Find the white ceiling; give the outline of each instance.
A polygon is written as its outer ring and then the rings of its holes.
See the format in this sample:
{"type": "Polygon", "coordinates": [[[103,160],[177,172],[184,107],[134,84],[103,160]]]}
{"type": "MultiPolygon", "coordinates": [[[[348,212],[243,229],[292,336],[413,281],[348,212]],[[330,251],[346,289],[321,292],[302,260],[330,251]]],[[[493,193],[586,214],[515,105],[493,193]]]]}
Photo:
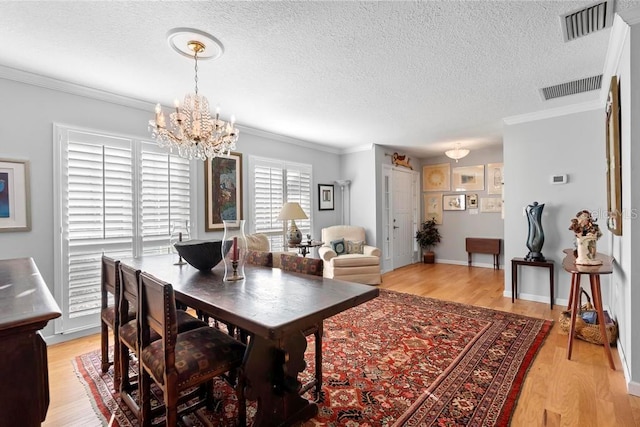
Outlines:
{"type": "MultiPolygon", "coordinates": [[[[610,28],[565,44],[558,16],[593,2],[583,1],[276,2],[44,2],[0,2],[0,64],[142,100],[167,105],[193,90],[193,61],[176,54],[167,44],[166,32],[175,27],[193,27],[216,36],[224,45],[225,53],[219,60],[200,62],[199,89],[213,105],[220,105],[223,116],[236,115],[238,124],[346,150],[373,143],[391,146],[417,156],[437,155],[459,142],[470,149],[501,143],[502,118],[598,99],[596,91],[544,102],[538,93],[540,88],[602,73],[610,28]]],[[[616,0],[616,11],[640,5],[640,1],[616,0]]]]}

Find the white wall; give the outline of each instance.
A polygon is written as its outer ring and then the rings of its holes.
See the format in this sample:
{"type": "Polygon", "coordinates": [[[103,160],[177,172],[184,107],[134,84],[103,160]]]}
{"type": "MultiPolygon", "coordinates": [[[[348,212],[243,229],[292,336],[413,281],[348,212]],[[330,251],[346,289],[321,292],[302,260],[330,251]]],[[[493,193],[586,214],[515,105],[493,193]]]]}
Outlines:
{"type": "MultiPolygon", "coordinates": [[[[545,237],[542,253],[548,259],[555,261],[556,303],[566,305],[569,292],[570,275],[562,270],[563,249],[574,247],[574,235],[568,228],[571,220],[579,210],[585,209],[605,215],[599,222],[605,235],[598,243],[600,252],[606,252],[605,242],[609,233],[606,227],[606,217],[605,123],[604,110],[599,109],[505,126],[504,139],[505,261],[505,295],[511,295],[511,266],[509,260],[515,257],[524,257],[528,252],[526,245],[528,230],[528,221],[522,209],[535,201],[545,205],[542,217],[542,225],[545,237]],[[550,177],[557,174],[568,174],[568,183],[563,185],[550,184],[550,177]]],[[[543,268],[520,267],[518,289],[521,298],[549,303],[548,270],[543,268]]],[[[603,277],[603,288],[607,289],[608,279],[603,277]]],[[[609,301],[604,294],[605,304],[609,301]]]]}
{"type": "MultiPolygon", "coordinates": [[[[347,193],[345,193],[345,204],[350,203],[350,224],[364,227],[366,231],[366,238],[368,244],[376,246],[376,234],[377,222],[379,219],[376,215],[376,201],[375,156],[375,149],[373,146],[365,150],[350,153],[342,155],[340,161],[341,172],[340,173],[340,179],[344,179],[351,180],[350,189],[350,199],[347,203],[347,193]]],[[[339,188],[337,185],[336,190],[339,194],[339,188]]]]}
{"type": "MultiPolygon", "coordinates": [[[[443,211],[443,223],[438,227],[443,241],[434,248],[436,255],[436,262],[440,263],[467,264],[467,253],[465,249],[465,237],[504,238],[504,223],[500,213],[481,213],[478,208],[473,215],[471,210],[457,211],[443,211]]],[[[456,162],[445,156],[433,157],[423,160],[419,168],[421,173],[422,166],[430,164],[450,163],[452,172],[455,167],[485,165],[485,190],[464,192],[464,194],[478,194],[478,201],[483,197],[500,197],[496,195],[487,195],[486,167],[487,163],[503,163],[502,147],[498,146],[483,149],[471,150],[470,154],[456,162]]],[[[473,254],[473,266],[493,267],[493,256],[489,254],[473,254]]],[[[461,192],[447,191],[442,194],[462,194],[461,192]]],[[[422,206],[420,219],[424,219],[424,206],[422,206]]],[[[430,193],[421,192],[421,204],[424,204],[422,195],[430,193]]],[[[506,258],[502,255],[500,260],[501,266],[506,258]]]]}

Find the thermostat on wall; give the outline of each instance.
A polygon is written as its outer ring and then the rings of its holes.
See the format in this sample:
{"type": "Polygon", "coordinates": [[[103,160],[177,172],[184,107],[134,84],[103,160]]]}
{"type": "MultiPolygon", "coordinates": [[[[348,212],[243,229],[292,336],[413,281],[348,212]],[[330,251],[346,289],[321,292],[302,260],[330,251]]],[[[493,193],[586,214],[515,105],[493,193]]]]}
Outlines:
{"type": "Polygon", "coordinates": [[[560,175],[555,175],[551,176],[551,183],[554,184],[566,184],[568,181],[568,175],[566,174],[562,174],[560,175]]]}

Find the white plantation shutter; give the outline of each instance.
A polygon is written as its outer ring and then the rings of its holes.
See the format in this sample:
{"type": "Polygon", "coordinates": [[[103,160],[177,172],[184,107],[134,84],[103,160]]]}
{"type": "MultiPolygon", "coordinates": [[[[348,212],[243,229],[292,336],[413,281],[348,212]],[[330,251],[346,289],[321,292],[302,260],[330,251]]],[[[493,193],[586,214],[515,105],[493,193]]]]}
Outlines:
{"type": "Polygon", "coordinates": [[[250,157],[250,171],[252,183],[250,190],[250,211],[252,232],[266,234],[270,238],[271,251],[284,251],[289,249],[286,245],[286,231],[284,223],[277,218],[285,201],[294,202],[299,202],[304,211],[309,216],[309,220],[296,220],[296,224],[303,234],[310,234],[311,224],[311,166],[307,165],[285,162],[278,160],[250,157]]]}
{"type": "Polygon", "coordinates": [[[189,168],[189,161],[170,155],[155,144],[142,142],[141,148],[140,162],[141,166],[140,217],[140,235],[142,242],[142,254],[166,253],[168,249],[168,242],[170,237],[172,224],[177,221],[188,221],[190,217],[189,168]]]}
{"type": "Polygon", "coordinates": [[[189,164],[186,160],[174,158],[150,144],[135,140],[56,126],[59,148],[55,166],[59,191],[56,195],[56,204],[59,208],[55,218],[60,225],[60,233],[56,238],[56,297],[63,308],[63,316],[56,324],[56,332],[70,332],[98,325],[100,308],[100,262],[102,254],[118,259],[168,250],[170,232],[168,224],[174,219],[189,219],[189,164]]]}

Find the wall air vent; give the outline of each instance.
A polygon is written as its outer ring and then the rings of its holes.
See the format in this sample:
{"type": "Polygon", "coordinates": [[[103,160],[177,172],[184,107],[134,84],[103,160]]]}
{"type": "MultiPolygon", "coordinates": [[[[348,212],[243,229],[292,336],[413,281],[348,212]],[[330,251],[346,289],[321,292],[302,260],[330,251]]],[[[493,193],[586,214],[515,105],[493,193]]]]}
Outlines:
{"type": "Polygon", "coordinates": [[[578,38],[612,26],[614,13],[614,0],[600,1],[591,5],[569,13],[565,15],[560,16],[564,40],[566,42],[573,40],[578,38]]]}
{"type": "Polygon", "coordinates": [[[545,101],[555,98],[567,96],[589,91],[601,89],[602,75],[598,75],[591,77],[585,78],[552,86],[547,87],[540,89],[541,95],[545,101]]]}

